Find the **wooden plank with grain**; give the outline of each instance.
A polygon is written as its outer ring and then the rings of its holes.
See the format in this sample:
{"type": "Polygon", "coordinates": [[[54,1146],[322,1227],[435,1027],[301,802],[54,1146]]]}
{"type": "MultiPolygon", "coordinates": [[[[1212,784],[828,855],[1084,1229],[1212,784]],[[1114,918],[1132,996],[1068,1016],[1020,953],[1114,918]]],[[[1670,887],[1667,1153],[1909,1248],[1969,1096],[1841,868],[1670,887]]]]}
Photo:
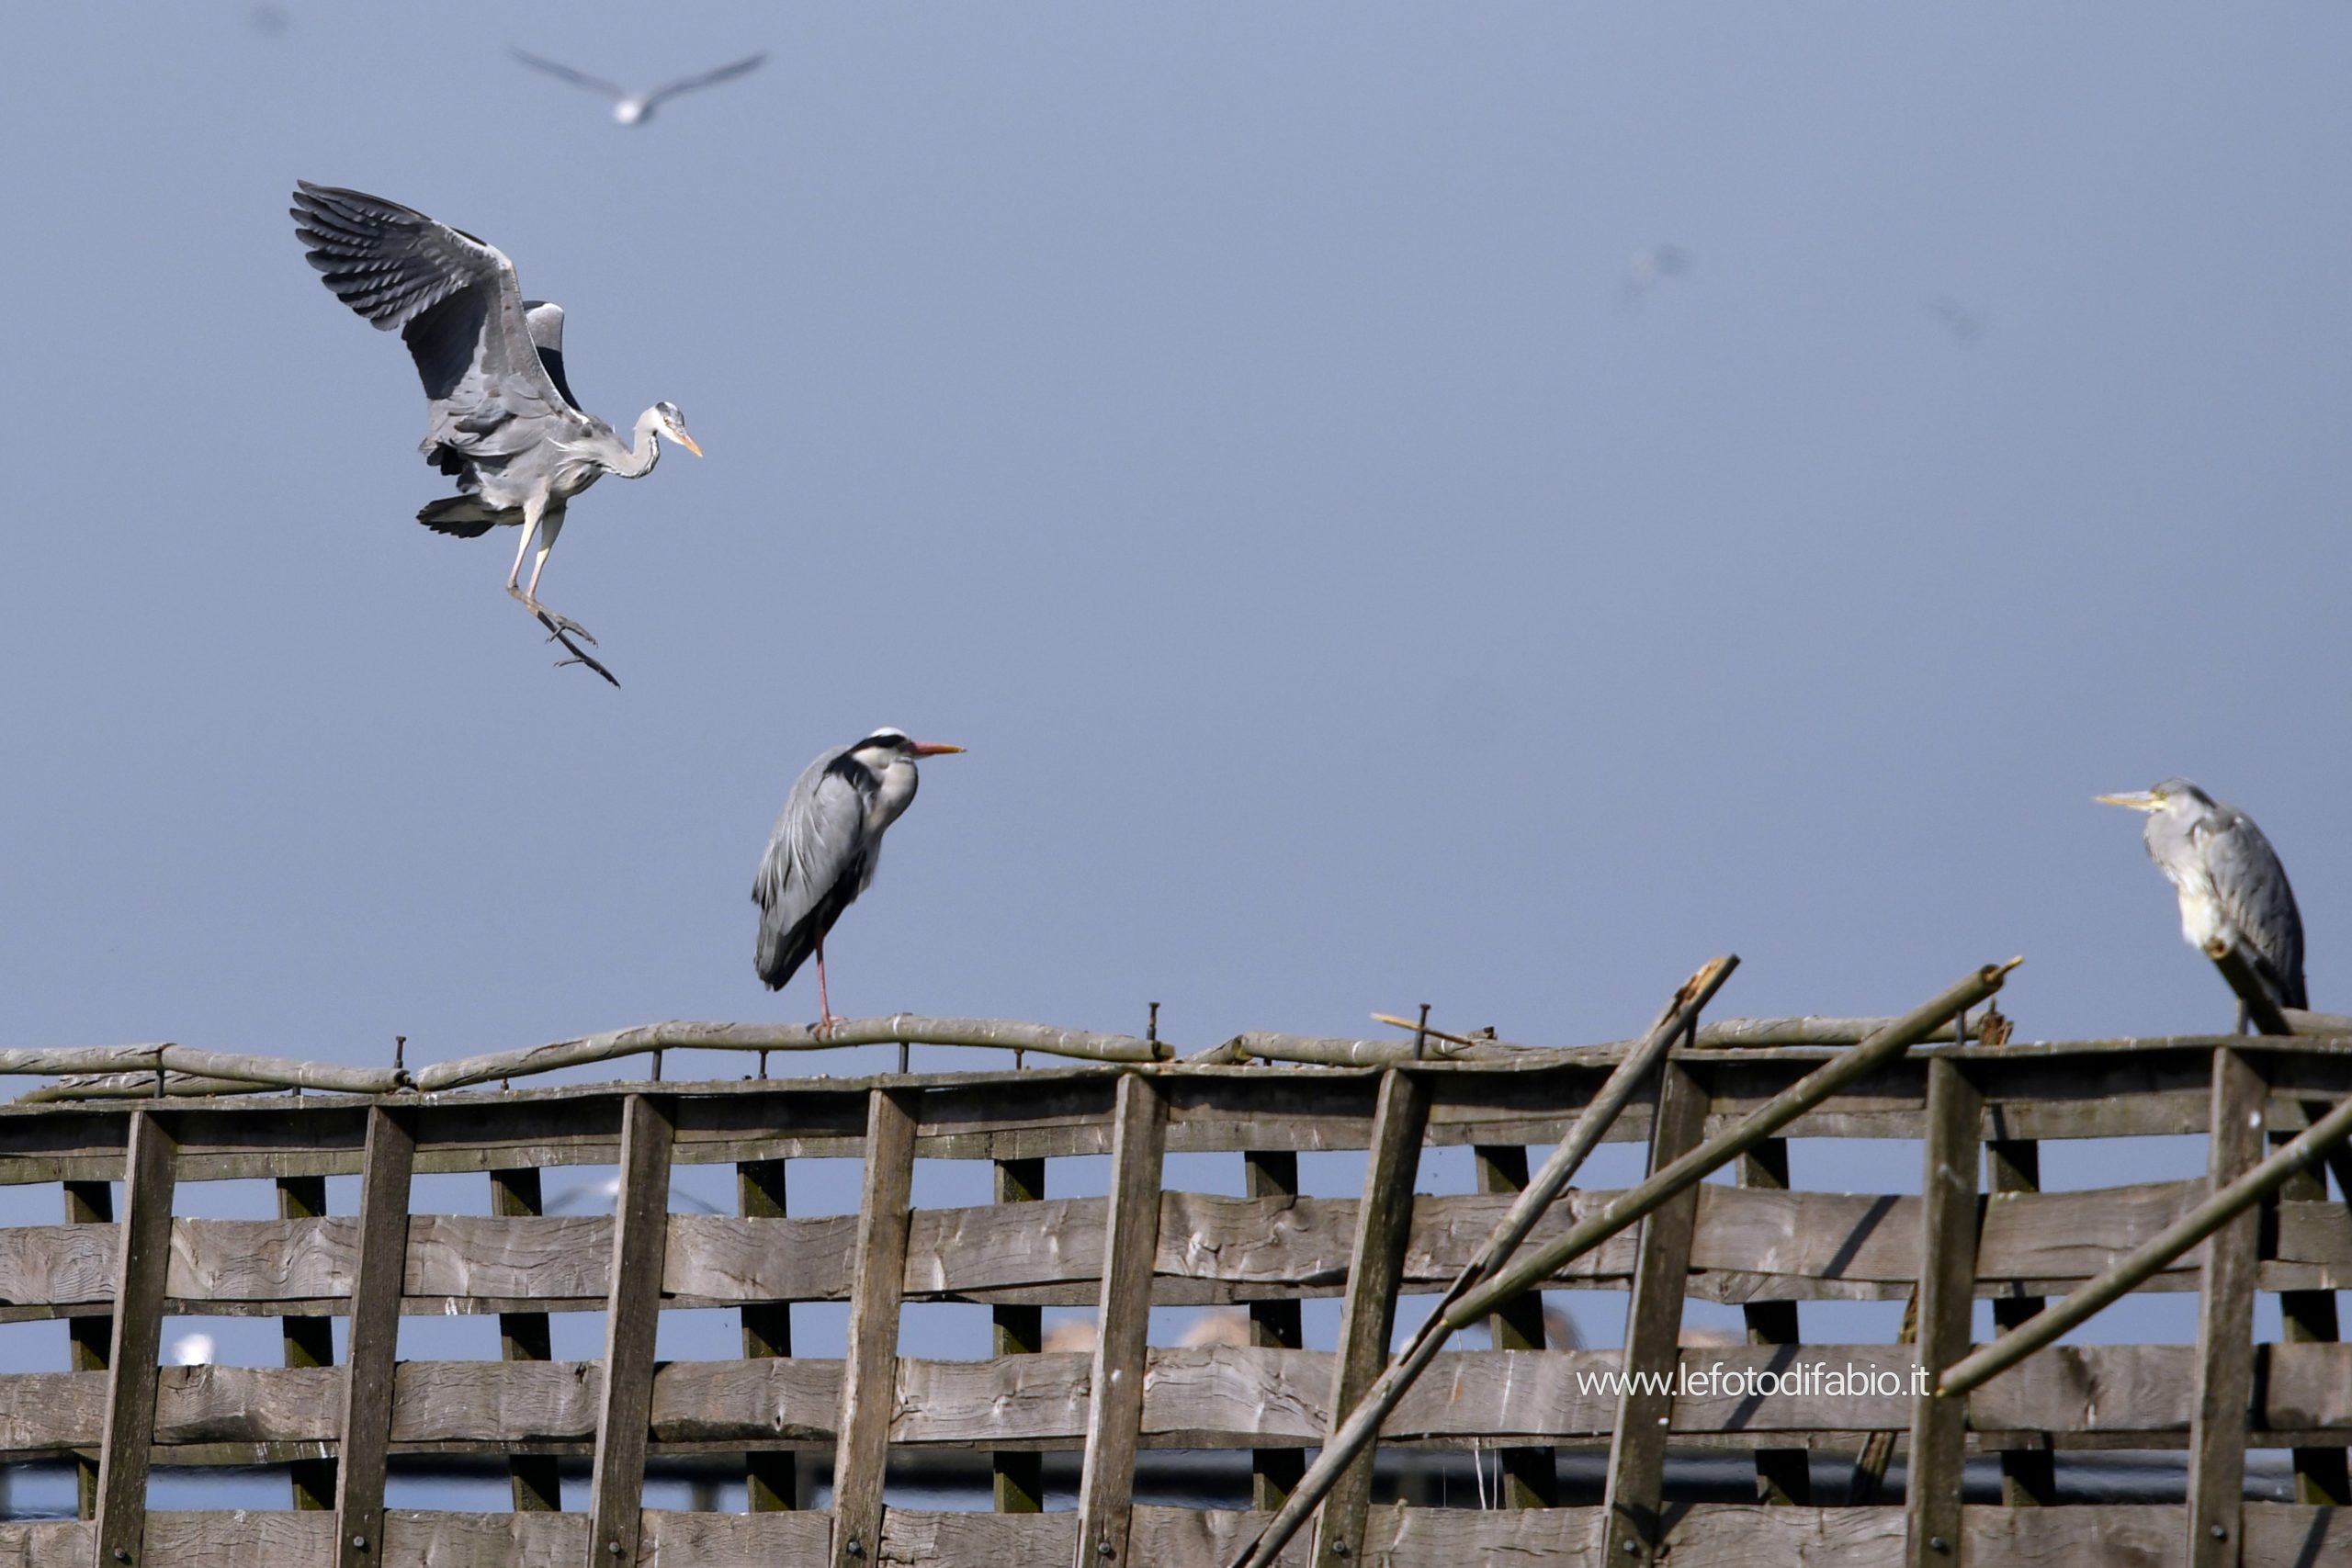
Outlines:
{"type": "MultiPolygon", "coordinates": [[[[516,1512],[554,1512],[561,1509],[560,1468],[555,1455],[517,1451],[508,1457],[510,1493],[516,1512]]],[[[506,1363],[552,1361],[550,1319],[546,1312],[514,1311],[499,1313],[501,1359],[506,1363]]],[[[500,1217],[536,1217],[544,1213],[541,1173],[536,1167],[495,1168],[490,1172],[492,1215],[500,1217]]]]}
{"type": "MultiPolygon", "coordinates": [[[[1298,1194],[1298,1167],[1296,1151],[1267,1150],[1244,1153],[1245,1196],[1251,1201],[1270,1201],[1268,1230],[1272,1231],[1276,1214],[1290,1213],[1298,1194]]],[[[1279,1508],[1305,1471],[1305,1455],[1290,1448],[1256,1448],[1251,1452],[1252,1507],[1268,1513],[1279,1508]]],[[[1303,1311],[1296,1298],[1253,1300],[1248,1305],[1251,1347],[1297,1351],[1304,1348],[1303,1311]]]]}
{"type": "Polygon", "coordinates": [[[589,1489],[589,1563],[630,1568],[639,1562],[645,1461],[650,1428],[655,1348],[662,1300],[662,1260],[667,1245],[673,1122],[666,1096],[637,1093],[624,1100],[600,1407],[589,1489]]]}
{"type": "Polygon", "coordinates": [[[352,1280],[335,1498],[334,1560],[341,1568],[373,1568],[382,1556],[384,1499],[395,1389],[395,1367],[415,1142],[412,1111],[379,1102],[368,1110],[357,1227],[358,1253],[352,1280]]]}
{"type": "MultiPolygon", "coordinates": [[[[1381,1078],[1355,1236],[1350,1258],[1330,1401],[1333,1430],[1363,1396],[1387,1364],[1399,1280],[1410,1235],[1416,1184],[1431,1100],[1428,1085],[1418,1073],[1392,1067],[1381,1078]]],[[[1377,1442],[1368,1445],[1340,1474],[1320,1506],[1307,1561],[1320,1568],[1345,1568],[1363,1559],[1377,1442]]]]}
{"type": "Polygon", "coordinates": [[[96,1562],[105,1564],[145,1564],[146,1496],[158,1381],[158,1357],[175,1180],[176,1140],[163,1113],[142,1110],[130,1112],[123,1171],[124,1201],[115,1275],[118,1284],[107,1366],[107,1385],[94,1519],[96,1562]]]}
{"type": "MultiPolygon", "coordinates": [[[[1932,1371],[1949,1366],[1969,1351],[1979,1221],[1979,1182],[1984,1098],[1966,1066],[1947,1058],[1930,1062],[1920,1244],[1925,1265],[1917,1299],[1917,1348],[1921,1365],[1932,1371]]],[[[1905,1496],[1905,1560],[1911,1568],[1948,1568],[1956,1559],[1961,1535],[1967,1410],[1965,1398],[1942,1398],[1922,1389],[1912,1421],[1905,1496]]]]}
{"type": "MultiPolygon", "coordinates": [[[[1044,1508],[1043,1458],[1035,1450],[1001,1450],[991,1456],[992,1503],[998,1513],[1037,1513],[1044,1508]]],[[[996,1357],[1035,1354],[1043,1349],[1042,1308],[1033,1304],[1001,1304],[991,1308],[992,1347],[996,1357]]],[[[994,1194],[997,1204],[1035,1204],[1045,1197],[1046,1162],[1040,1157],[994,1161],[994,1194]]]]}
{"type": "Polygon", "coordinates": [[[918,1101],[911,1092],[877,1089],[869,1091],[863,1182],[847,1340],[833,1466],[834,1498],[829,1561],[837,1568],[863,1568],[877,1557],[884,1521],[884,1492],[896,1375],[897,1342],[903,1293],[918,1101]]]}
{"type": "MultiPolygon", "coordinates": [[[[745,1452],[745,1474],[749,1512],[756,1513],[793,1511],[798,1507],[797,1460],[790,1451],[754,1450],[745,1452]]],[[[792,1355],[790,1303],[783,1302],[747,1303],[740,1310],[742,1353],[747,1359],[789,1359],[792,1355]]],[[[742,1217],[781,1219],[786,1216],[786,1161],[780,1159],[741,1162],[737,1168],[738,1207],[742,1217]]]]}
{"type": "MultiPolygon", "coordinates": [[[[112,1333],[112,1314],[94,1313],[67,1319],[70,1368],[75,1371],[102,1371],[106,1370],[112,1333]]],[[[105,1181],[71,1181],[63,1183],[64,1218],[69,1224],[112,1224],[114,1216],[110,1184],[105,1181]]],[[[76,1478],[77,1517],[87,1520],[95,1517],[98,1461],[95,1454],[76,1453],[74,1458],[76,1478]]]]}
{"type": "MultiPolygon", "coordinates": [[[[2205,1240],[2197,1345],[2196,1403],[2188,1486],[2188,1562],[2195,1568],[2233,1568],[2242,1560],[2245,1465],[2255,1367],[2253,1314],[2261,1215],[2257,1205],[2234,1216],[2205,1240]]],[[[2209,1161],[2210,1188],[2216,1192],[2263,1159],[2266,1085],[2254,1058],[2223,1045],[2212,1052],[2209,1161]]]]}
{"type": "Polygon", "coordinates": [[[1122,1568],[1130,1562],[1149,1562],[1135,1554],[1131,1535],[1134,1472],[1145,1396],[1153,1265],[1159,1239],[1161,1176],[1167,1132],[1166,1106],[1152,1078],[1133,1072],[1120,1078],[1112,1110],[1112,1165],[1106,1258],[1099,1301],[1078,1506],[1076,1561],[1089,1568],[1122,1568]]]}

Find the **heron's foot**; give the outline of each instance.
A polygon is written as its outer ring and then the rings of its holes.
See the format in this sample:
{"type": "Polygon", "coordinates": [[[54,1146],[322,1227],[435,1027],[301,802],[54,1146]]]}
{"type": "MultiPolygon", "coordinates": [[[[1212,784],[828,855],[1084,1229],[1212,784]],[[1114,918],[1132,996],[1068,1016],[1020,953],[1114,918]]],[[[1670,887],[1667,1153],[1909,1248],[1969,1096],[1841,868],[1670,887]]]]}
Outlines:
{"type": "Polygon", "coordinates": [[[555,640],[567,635],[591,646],[598,646],[597,639],[582,626],[569,617],[538,605],[533,605],[534,614],[550,631],[549,640],[555,640]]]}
{"type": "Polygon", "coordinates": [[[551,640],[560,643],[571,657],[558,661],[556,668],[575,664],[585,666],[616,688],[621,684],[608,669],[572,640],[572,633],[586,637],[583,631],[542,609],[537,612],[538,619],[548,627],[551,640]]]}
{"type": "Polygon", "coordinates": [[[817,1039],[823,1040],[830,1038],[833,1032],[846,1021],[835,1015],[831,1014],[828,1010],[819,1022],[812,1026],[812,1036],[817,1039]]]}

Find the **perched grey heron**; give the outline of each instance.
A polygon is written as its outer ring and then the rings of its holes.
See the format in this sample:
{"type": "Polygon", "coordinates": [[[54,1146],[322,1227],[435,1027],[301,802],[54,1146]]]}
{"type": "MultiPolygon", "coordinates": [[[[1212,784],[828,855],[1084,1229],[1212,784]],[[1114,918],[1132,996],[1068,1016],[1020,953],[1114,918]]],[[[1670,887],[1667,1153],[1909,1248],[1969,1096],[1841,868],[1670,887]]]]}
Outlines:
{"type": "Polygon", "coordinates": [[[751,895],[761,909],[755,960],[759,976],[770,989],[781,990],[813,951],[817,960],[822,1030],[838,1021],[830,1011],[824,957],[824,938],[846,908],[873,882],[884,833],[910,807],[920,784],[915,759],[962,752],[964,747],[913,741],[899,728],[884,726],[854,743],[828,750],[808,765],[794,784],[762,858],[751,895]]]}
{"type": "Polygon", "coordinates": [[[421,449],[430,464],[457,479],[461,494],[429,503],[417,519],[440,534],[476,538],[498,525],[519,525],[523,535],[506,588],[581,660],[612,682],[613,676],[569,639],[594,640],[578,624],[546,608],[536,596],[540,576],[565,520],[567,503],[608,472],[634,479],[652,471],[664,435],[700,457],[675,404],[659,401],[639,417],[629,444],[576,403],[563,370],[561,308],[522,299],[514,265],[493,246],[403,206],[352,190],[316,186],[299,181],[291,211],[309,260],[335,296],[380,330],[401,330],[419,371],[428,400],[428,432],[421,449]],[[537,550],[527,587],[520,584],[522,567],[536,540],[537,550]]]}
{"type": "Polygon", "coordinates": [[[2237,947],[2285,1008],[2308,1008],[2303,964],[2303,932],[2296,900],[2280,860],[2255,822],[2236,807],[2215,800],[2189,780],[2174,777],[2146,792],[2097,796],[2097,801],[2145,813],[2144,837],[2149,855],[2177,890],[2184,940],[2202,952],[2214,938],[2225,939],[2237,947]]]}
{"type": "Polygon", "coordinates": [[[511,51],[519,62],[572,85],[603,94],[612,99],[614,119],[625,128],[649,121],[659,104],[685,93],[726,82],[747,73],[763,63],[767,55],[762,51],[711,70],[669,82],[648,92],[637,93],[598,77],[515,48],[511,51]]]}

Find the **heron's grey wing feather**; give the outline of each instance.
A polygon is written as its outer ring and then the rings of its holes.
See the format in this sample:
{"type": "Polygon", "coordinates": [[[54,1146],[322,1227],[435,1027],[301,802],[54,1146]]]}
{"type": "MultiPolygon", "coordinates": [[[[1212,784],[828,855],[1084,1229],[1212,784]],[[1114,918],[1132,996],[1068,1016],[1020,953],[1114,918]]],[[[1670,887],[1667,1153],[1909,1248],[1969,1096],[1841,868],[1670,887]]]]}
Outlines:
{"type": "Polygon", "coordinates": [[[669,98],[684,93],[717,85],[748,73],[763,63],[768,56],[763,51],[722,66],[662,85],[646,95],[645,103],[649,108],[669,98]]]}
{"type": "Polygon", "coordinates": [[[530,53],[516,47],[510,47],[510,51],[517,61],[568,83],[618,98],[628,96],[627,90],[612,83],[552,61],[530,53]]]}
{"type": "Polygon", "coordinates": [[[569,385],[565,372],[562,343],[564,311],[554,302],[527,300],[524,302],[525,317],[529,335],[550,380],[566,403],[578,412],[582,407],[569,385]]]}
{"type": "Polygon", "coordinates": [[[2272,972],[2268,976],[2287,1006],[2301,1009],[2308,1006],[2303,970],[2303,934],[2299,911],[2284,866],[2263,833],[2249,818],[2233,808],[2226,825],[2210,836],[2205,849],[2215,892],[2233,928],[2249,942],[2272,972]]]}
{"type": "Polygon", "coordinates": [[[299,182],[293,211],[311,262],[332,292],[381,329],[400,328],[414,359],[432,410],[424,450],[431,461],[501,507],[520,504],[530,484],[503,471],[516,456],[541,448],[551,440],[583,434],[592,423],[571,406],[533,344],[514,267],[495,247],[406,207],[360,192],[299,182]]]}
{"type": "Polygon", "coordinates": [[[831,765],[848,750],[842,747],[823,755],[797,780],[773,831],[754,882],[752,896],[763,910],[760,938],[761,967],[764,975],[775,965],[771,961],[786,952],[797,929],[826,905],[858,891],[865,852],[865,795],[844,772],[831,765]]]}

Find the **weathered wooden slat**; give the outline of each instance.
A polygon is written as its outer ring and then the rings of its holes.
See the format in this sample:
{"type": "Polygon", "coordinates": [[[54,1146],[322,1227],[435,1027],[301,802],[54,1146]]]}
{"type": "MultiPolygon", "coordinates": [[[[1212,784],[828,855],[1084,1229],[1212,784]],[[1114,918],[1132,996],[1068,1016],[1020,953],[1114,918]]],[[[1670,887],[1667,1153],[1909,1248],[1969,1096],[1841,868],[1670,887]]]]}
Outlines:
{"type": "Polygon", "coordinates": [[[387,1514],[383,1568],[574,1568],[589,1556],[589,1521],[584,1514],[537,1511],[499,1515],[390,1509],[387,1514]]]}
{"type": "MultiPolygon", "coordinates": [[[[1996,1201],[2003,1195],[2041,1192],[2040,1147],[2036,1140],[2010,1135],[2007,1106],[1988,1107],[1988,1135],[1984,1145],[1989,1190],[1996,1201]]],[[[2011,1506],[2055,1504],[2057,1500],[2054,1457],[2046,1444],[2004,1450],[2000,1454],[2004,1502],[2011,1506]]],[[[2040,1312],[2046,1303],[2040,1295],[1996,1295],[1991,1305],[1996,1332],[2006,1332],[2040,1312]]],[[[1992,1047],[2007,1043],[2010,1021],[1988,1010],[1982,1037],[1992,1047]]]]}
{"type": "MultiPolygon", "coordinates": [[[[1621,1364],[1628,1375],[1613,1424],[1603,1499],[1602,1549],[1607,1562],[1654,1562],[1664,1534],[1660,1506],[1666,1439],[1674,1399],[1645,1381],[1674,1371],[1698,1209],[1704,1188],[1693,1186],[1653,1211],[1642,1223],[1621,1364]]],[[[1669,1060],[1663,1067],[1648,1168],[1654,1176],[1699,1145],[1704,1136],[1708,1095],[1684,1062],[1669,1060]]]]}
{"type": "MultiPolygon", "coordinates": [[[[2352,1474],[2345,1448],[2334,1447],[2298,1447],[2291,1451],[2297,1501],[2309,1504],[2352,1505],[2352,1474]]],[[[2340,1337],[2336,1295],[2331,1289],[2281,1292],[2282,1338],[2290,1343],[2329,1343],[2340,1337]]],[[[2319,1171],[2307,1171],[2290,1178],[2274,1201],[2265,1206],[2266,1249],[2275,1253],[2280,1204],[2291,1201],[2346,1223],[2344,1229],[2352,1232],[2352,1214],[2344,1206],[2327,1203],[2326,1177],[2319,1171]]],[[[2269,1138],[2274,1149],[2291,1140],[2292,1134],[2275,1129],[2269,1138]]],[[[2338,1167],[2339,1179],[2352,1174],[2338,1167]]]]}
{"type": "Polygon", "coordinates": [[[628,1568],[639,1560],[641,1509],[662,1280],[669,1213],[673,1125],[668,1101],[662,1095],[639,1094],[624,1101],[602,1393],[589,1501],[591,1552],[586,1562],[628,1568]]]}
{"type": "MultiPolygon", "coordinates": [[[[745,1461],[748,1506],[752,1513],[789,1511],[798,1507],[797,1461],[788,1451],[748,1450],[745,1461]]],[[[786,1161],[776,1159],[739,1163],[737,1185],[739,1212],[743,1217],[783,1219],[786,1213],[786,1161]]],[[[757,1359],[788,1358],[792,1355],[790,1304],[783,1302],[747,1304],[740,1310],[743,1356],[757,1359]]]]}
{"type": "Polygon", "coordinates": [[[144,1564],[147,1483],[156,1398],[158,1355],[175,1179],[174,1130],[156,1111],[131,1111],[124,1166],[124,1204],[114,1277],[120,1282],[107,1354],[107,1391],[94,1522],[98,1562],[113,1564],[144,1564]]]}
{"type": "MultiPolygon", "coordinates": [[[[69,1364],[74,1371],[104,1371],[113,1330],[110,1314],[94,1314],[68,1319],[69,1364]]],[[[68,1224],[109,1224],[114,1221],[110,1184],[102,1180],[63,1183],[64,1218],[68,1224]]],[[[76,1474],[77,1517],[86,1520],[95,1517],[98,1465],[95,1455],[76,1454],[74,1460],[76,1474]]]]}
{"type": "Polygon", "coordinates": [[[1078,1561],[1108,1568],[1152,1561],[1135,1552],[1131,1536],[1133,1475],[1144,1403],[1153,1272],[1162,1207],[1159,1198],[1167,1125],[1165,1107],[1155,1083],[1143,1074],[1129,1074],[1119,1081],[1112,1113],[1113,1146],[1106,1257],[1097,1310],[1096,1340],[1090,1372],[1090,1399],[1077,1510],[1078,1561]]]}
{"type": "MultiPolygon", "coordinates": [[[[995,1511],[1001,1513],[1037,1513],[1045,1506],[1041,1455],[1034,1451],[1005,1450],[992,1455],[992,1501],[995,1511]]],[[[997,1357],[1039,1353],[1043,1347],[1042,1310],[1035,1305],[1010,1304],[992,1308],[992,1348],[997,1357]]],[[[1045,1196],[1046,1160],[1018,1159],[994,1162],[994,1195],[997,1204],[1033,1204],[1045,1196]]]]}
{"type": "MultiPolygon", "coordinates": [[[[1758,1496],[1763,1502],[1783,1506],[1804,1506],[1811,1503],[1810,1450],[1800,1449],[1758,1449],[1756,1459],[1758,1496]]],[[[1747,1302],[1741,1304],[1747,1342],[1752,1346],[1795,1346],[1801,1342],[1799,1305],[1793,1299],[1747,1302]]],[[[1749,1190],[1790,1190],[1789,1157],[1786,1139],[1767,1139],[1737,1162],[1737,1186],[1749,1190]]]]}
{"type": "MultiPolygon", "coordinates": [[[[1430,1096],[1426,1084],[1414,1073],[1393,1067],[1383,1075],[1348,1276],[1330,1400],[1334,1426],[1359,1403],[1386,1364],[1395,1318],[1396,1290],[1410,1235],[1419,1166],[1428,1121],[1430,1096]]],[[[1363,1556],[1376,1442],[1356,1456],[1333,1483],[1317,1516],[1309,1562],[1345,1568],[1363,1556]]]]}
{"type": "Polygon", "coordinates": [[[335,1500],[335,1560],[341,1568],[370,1568],[382,1557],[384,1490],[391,1427],[401,1275],[407,1249],[411,1179],[416,1142],[410,1111],[379,1103],[368,1110],[357,1222],[360,1240],[353,1278],[335,1500]]]}
{"type": "MultiPolygon", "coordinates": [[[[332,1317],[324,1315],[290,1315],[281,1319],[282,1361],[287,1368],[326,1368],[334,1366],[332,1317]]],[[[330,1459],[303,1459],[288,1464],[288,1479],[296,1509],[306,1511],[331,1511],[334,1506],[335,1466],[330,1459]]],[[[281,1177],[276,1183],[278,1212],[281,1219],[319,1218],[326,1213],[325,1179],[313,1176],[281,1177]]]]}
{"type": "Polygon", "coordinates": [[[864,1177],[833,1473],[835,1495],[829,1559],[835,1568],[862,1568],[877,1555],[883,1524],[885,1479],[896,1371],[897,1342],[906,1269],[916,1109],[911,1096],[876,1089],[869,1093],[864,1177]]]}
{"type": "MultiPolygon", "coordinates": [[[[2250,1207],[2209,1236],[2203,1246],[2203,1288],[2199,1303],[2196,1410],[2188,1486],[2189,1561],[2193,1568],[2233,1568],[2240,1560],[2245,1452],[2254,1374],[2253,1311],[2261,1213],[2250,1207]]],[[[2211,1189],[2216,1193],[2264,1158],[2263,1110],[2267,1091],[2254,1060],[2225,1046],[2213,1052],[2209,1166],[2211,1189]]]]}
{"type": "MultiPolygon", "coordinates": [[[[1549,1507],[1557,1504],[1557,1460],[1550,1447],[1504,1448],[1498,1451],[1500,1503],[1508,1507],[1549,1507]]],[[[1490,1346],[1497,1350],[1542,1350],[1548,1348],[1542,1292],[1531,1292],[1499,1308],[1487,1321],[1490,1346]]],[[[1528,1151],[1524,1145],[1476,1145],[1472,1152],[1480,1192],[1509,1197],[1525,1189],[1529,1177],[1528,1151]]]]}
{"type": "MultiPolygon", "coordinates": [[[[507,1458],[511,1495],[517,1512],[560,1511],[560,1471],[554,1455],[517,1452],[507,1458]]],[[[546,1312],[514,1311],[499,1314],[502,1360],[509,1362],[547,1362],[552,1359],[550,1320],[546,1312]]],[[[543,1213],[542,1181],[537,1168],[504,1168],[490,1171],[492,1215],[503,1217],[536,1217],[543,1213]]]]}
{"type": "MultiPolygon", "coordinates": [[[[1962,1064],[1942,1058],[1929,1063],[1928,1132],[1924,1151],[1922,1255],[1927,1260],[1917,1299],[1917,1347],[1921,1364],[1938,1370],[1957,1360],[1969,1350],[1978,1233],[1978,1196],[1984,1098],[1962,1064]]],[[[1966,1402],[1922,1393],[1915,1404],[1905,1491],[1906,1562],[1913,1568],[1942,1568],[1952,1562],[1960,1540],[1966,1402]]]]}
{"type": "MultiPolygon", "coordinates": [[[[1245,1197],[1254,1201],[1272,1201],[1285,1211],[1295,1203],[1298,1189],[1297,1155],[1293,1151],[1251,1151],[1244,1154],[1245,1197]]],[[[1304,1472],[1304,1454],[1288,1448],[1260,1448],[1252,1450],[1252,1506],[1266,1513],[1279,1508],[1304,1472]]],[[[1295,1299],[1268,1299],[1249,1303],[1250,1342],[1253,1348],[1295,1350],[1304,1348],[1303,1311],[1295,1299]]],[[[1170,1234],[1163,1216],[1162,1235],[1170,1234]]]]}

